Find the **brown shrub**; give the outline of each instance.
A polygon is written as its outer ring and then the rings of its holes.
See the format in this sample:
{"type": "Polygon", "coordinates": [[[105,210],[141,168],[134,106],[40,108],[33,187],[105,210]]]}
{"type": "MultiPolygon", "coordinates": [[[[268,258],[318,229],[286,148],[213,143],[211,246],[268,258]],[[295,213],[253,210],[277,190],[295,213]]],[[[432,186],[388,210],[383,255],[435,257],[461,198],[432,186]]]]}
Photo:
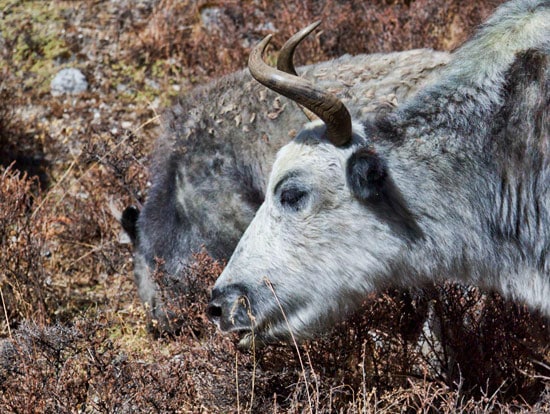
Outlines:
{"type": "Polygon", "coordinates": [[[206,252],[202,251],[194,255],[188,266],[179,273],[177,277],[165,273],[161,270],[163,264],[159,259],[157,268],[153,273],[153,278],[159,287],[159,297],[164,305],[167,320],[162,322],[168,325],[157,328],[155,324],[161,321],[153,321],[153,329],[155,333],[169,332],[199,339],[214,333],[214,327],[208,320],[204,312],[204,306],[209,300],[211,287],[223,270],[224,265],[212,259],[206,252]]]}
{"type": "Polygon", "coordinates": [[[44,150],[42,140],[34,134],[26,131],[23,123],[20,118],[16,115],[14,109],[18,104],[18,100],[14,97],[11,89],[7,85],[7,81],[0,72],[0,166],[6,168],[10,166],[18,170],[26,172],[29,177],[38,177],[38,181],[33,184],[39,184],[42,188],[46,187],[48,179],[47,174],[47,170],[48,164],[44,158],[44,150]]]}
{"type": "Polygon", "coordinates": [[[54,290],[50,284],[48,275],[43,266],[44,257],[48,254],[45,248],[44,223],[42,217],[32,217],[32,207],[40,198],[35,179],[28,178],[26,173],[21,173],[12,167],[0,168],[0,246],[0,296],[2,308],[2,316],[0,324],[0,332],[4,335],[17,325],[21,319],[32,319],[42,323],[50,322],[51,308],[55,308],[55,300],[54,290]]]}
{"type": "MultiPolygon", "coordinates": [[[[103,312],[89,312],[82,318],[75,318],[70,326],[51,326],[34,323],[23,323],[11,338],[0,341],[0,411],[5,412],[123,412],[204,412],[231,411],[235,406],[234,392],[235,356],[233,345],[228,338],[214,341],[211,335],[198,339],[193,335],[182,335],[174,340],[141,338],[137,335],[118,335],[120,324],[113,316],[103,312]],[[133,348],[125,341],[138,341],[139,345],[133,348]]],[[[195,318],[204,318],[196,302],[185,307],[191,327],[195,318]]],[[[217,269],[217,263],[199,254],[202,271],[211,272],[217,269]]],[[[250,380],[250,374],[244,372],[240,374],[240,381],[250,380]]],[[[201,329],[207,328],[212,333],[208,324],[198,323],[201,329]]]]}
{"type": "MultiPolygon", "coordinates": [[[[278,412],[355,413],[382,410],[405,412],[482,412],[507,410],[516,408],[545,410],[549,408],[548,391],[539,390],[539,396],[511,393],[508,384],[538,382],[540,387],[549,386],[547,373],[536,377],[532,368],[516,364],[515,355],[498,351],[499,366],[516,366],[504,387],[477,383],[477,396],[472,398],[472,389],[466,389],[466,376],[459,383],[452,383],[429,370],[423,354],[418,351],[417,311],[421,313],[428,302],[420,296],[393,291],[369,300],[360,311],[324,337],[298,346],[280,344],[243,352],[235,347],[234,336],[220,336],[204,319],[202,306],[193,300],[180,302],[188,325],[180,335],[171,339],[114,334],[120,330],[120,323],[107,313],[101,312],[73,320],[72,327],[23,324],[11,338],[0,344],[0,409],[12,412],[26,412],[34,406],[33,412],[231,412],[250,410],[254,412],[278,412]],[[131,347],[128,342],[139,341],[131,347]]],[[[484,307],[509,321],[508,316],[500,315],[502,299],[489,297],[480,302],[474,299],[468,307],[464,289],[451,285],[432,291],[441,297],[432,299],[474,314],[480,320],[480,311],[484,307]],[[458,291],[460,304],[452,304],[458,291]],[[486,305],[493,300],[497,305],[486,305]]],[[[525,316],[510,325],[492,324],[478,336],[477,347],[490,347],[497,335],[499,340],[509,341],[518,332],[537,321],[525,316]]],[[[189,268],[189,277],[200,283],[220,270],[218,263],[201,254],[196,265],[189,268]]],[[[486,365],[477,360],[479,354],[468,352],[470,345],[465,337],[462,347],[454,350],[466,354],[460,359],[485,371],[486,365]]],[[[532,334],[525,334],[527,344],[543,352],[547,340],[534,344],[532,334]]],[[[445,331],[472,324],[449,319],[445,331]]],[[[533,352],[523,353],[524,361],[532,362],[533,352]]],[[[200,297],[207,291],[206,284],[197,291],[200,297]]],[[[479,294],[469,290],[469,295],[478,298],[479,294]]]]}
{"type": "Polygon", "coordinates": [[[434,302],[434,313],[438,315],[440,327],[440,339],[442,347],[441,378],[450,386],[457,383],[464,394],[481,398],[483,393],[489,394],[498,393],[500,400],[512,400],[520,396],[527,401],[533,402],[538,399],[545,386],[544,382],[533,378],[543,374],[548,376],[550,371],[537,363],[545,361],[548,357],[549,330],[545,318],[538,314],[529,312],[526,306],[507,301],[495,293],[483,294],[477,289],[454,284],[446,284],[436,288],[438,300],[434,302]]]}
{"type": "MultiPolygon", "coordinates": [[[[146,24],[133,26],[132,30],[137,32],[140,40],[134,47],[136,57],[146,63],[154,62],[159,59],[177,59],[179,64],[173,70],[182,71],[200,79],[205,75],[216,76],[234,71],[245,66],[250,47],[268,33],[277,32],[273,44],[276,50],[293,34],[313,21],[323,20],[322,32],[305,42],[297,54],[299,62],[321,61],[348,53],[352,54],[397,51],[423,47],[441,50],[452,50],[465,41],[474,26],[479,24],[502,0],[473,1],[411,0],[356,2],[328,0],[282,1],[275,8],[270,1],[238,2],[221,0],[216,2],[163,0],[156,4],[146,24]],[[213,17],[200,18],[208,13],[213,17]]],[[[126,39],[131,43],[131,37],[128,33],[126,39]]]]}

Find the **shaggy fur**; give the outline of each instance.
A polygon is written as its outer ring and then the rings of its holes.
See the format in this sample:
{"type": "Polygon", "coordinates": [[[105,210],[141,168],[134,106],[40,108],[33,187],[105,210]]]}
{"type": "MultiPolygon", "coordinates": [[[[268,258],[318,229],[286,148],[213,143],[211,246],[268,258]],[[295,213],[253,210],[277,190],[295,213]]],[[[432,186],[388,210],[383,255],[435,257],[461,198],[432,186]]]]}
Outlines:
{"type": "Polygon", "coordinates": [[[369,291],[390,285],[413,285],[447,275],[462,281],[496,289],[526,303],[550,316],[550,224],[549,117],[550,1],[520,0],[502,5],[474,37],[456,52],[440,78],[392,113],[378,119],[354,125],[352,145],[337,149],[324,139],[324,124],[310,123],[293,142],[280,149],[269,180],[265,200],[215,286],[209,308],[210,317],[223,330],[251,331],[261,340],[287,339],[291,330],[297,338],[309,337],[356,307],[369,291]],[[282,191],[300,192],[300,208],[287,209],[282,191]]]}

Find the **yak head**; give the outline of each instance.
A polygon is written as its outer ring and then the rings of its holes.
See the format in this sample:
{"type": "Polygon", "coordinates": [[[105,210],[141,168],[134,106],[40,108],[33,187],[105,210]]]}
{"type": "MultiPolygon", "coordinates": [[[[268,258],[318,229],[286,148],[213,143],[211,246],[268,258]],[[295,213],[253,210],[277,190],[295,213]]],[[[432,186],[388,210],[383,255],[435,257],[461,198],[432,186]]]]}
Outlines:
{"type": "Polygon", "coordinates": [[[210,318],[223,331],[245,332],[242,342],[246,344],[252,338],[264,342],[288,338],[292,335],[300,339],[310,336],[356,307],[369,291],[380,285],[390,271],[388,264],[397,259],[411,241],[422,236],[395,183],[384,155],[384,147],[371,145],[365,125],[352,122],[347,109],[334,95],[318,89],[307,81],[297,76],[292,65],[292,53],[296,44],[314,28],[314,24],[296,35],[285,44],[279,56],[278,70],[263,63],[262,54],[270,39],[266,38],[252,51],[248,68],[258,81],[281,94],[294,100],[318,116],[320,120],[311,122],[288,144],[279,151],[268,183],[265,200],[240,241],[226,268],[215,284],[207,311],[210,318]]]}

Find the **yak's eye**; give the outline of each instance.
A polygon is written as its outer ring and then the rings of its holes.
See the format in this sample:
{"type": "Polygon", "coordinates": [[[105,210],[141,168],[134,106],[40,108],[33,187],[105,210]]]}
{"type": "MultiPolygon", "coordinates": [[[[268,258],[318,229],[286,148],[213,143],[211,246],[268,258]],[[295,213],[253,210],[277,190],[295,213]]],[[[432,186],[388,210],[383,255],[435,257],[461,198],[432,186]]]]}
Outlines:
{"type": "Polygon", "coordinates": [[[309,194],[305,190],[294,187],[290,187],[281,191],[280,195],[280,199],[281,205],[292,209],[296,211],[300,209],[303,205],[306,199],[307,194],[309,194]]]}

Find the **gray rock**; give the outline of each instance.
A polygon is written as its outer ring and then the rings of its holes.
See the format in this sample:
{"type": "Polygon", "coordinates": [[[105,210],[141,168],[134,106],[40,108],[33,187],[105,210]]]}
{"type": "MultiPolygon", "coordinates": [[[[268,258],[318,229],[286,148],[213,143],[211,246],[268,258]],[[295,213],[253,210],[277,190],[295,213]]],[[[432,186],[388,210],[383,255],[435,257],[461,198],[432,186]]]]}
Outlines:
{"type": "Polygon", "coordinates": [[[52,96],[59,96],[65,94],[75,95],[86,91],[88,87],[88,84],[84,75],[80,70],[73,68],[67,68],[61,70],[54,78],[51,83],[51,92],[52,96]]]}

